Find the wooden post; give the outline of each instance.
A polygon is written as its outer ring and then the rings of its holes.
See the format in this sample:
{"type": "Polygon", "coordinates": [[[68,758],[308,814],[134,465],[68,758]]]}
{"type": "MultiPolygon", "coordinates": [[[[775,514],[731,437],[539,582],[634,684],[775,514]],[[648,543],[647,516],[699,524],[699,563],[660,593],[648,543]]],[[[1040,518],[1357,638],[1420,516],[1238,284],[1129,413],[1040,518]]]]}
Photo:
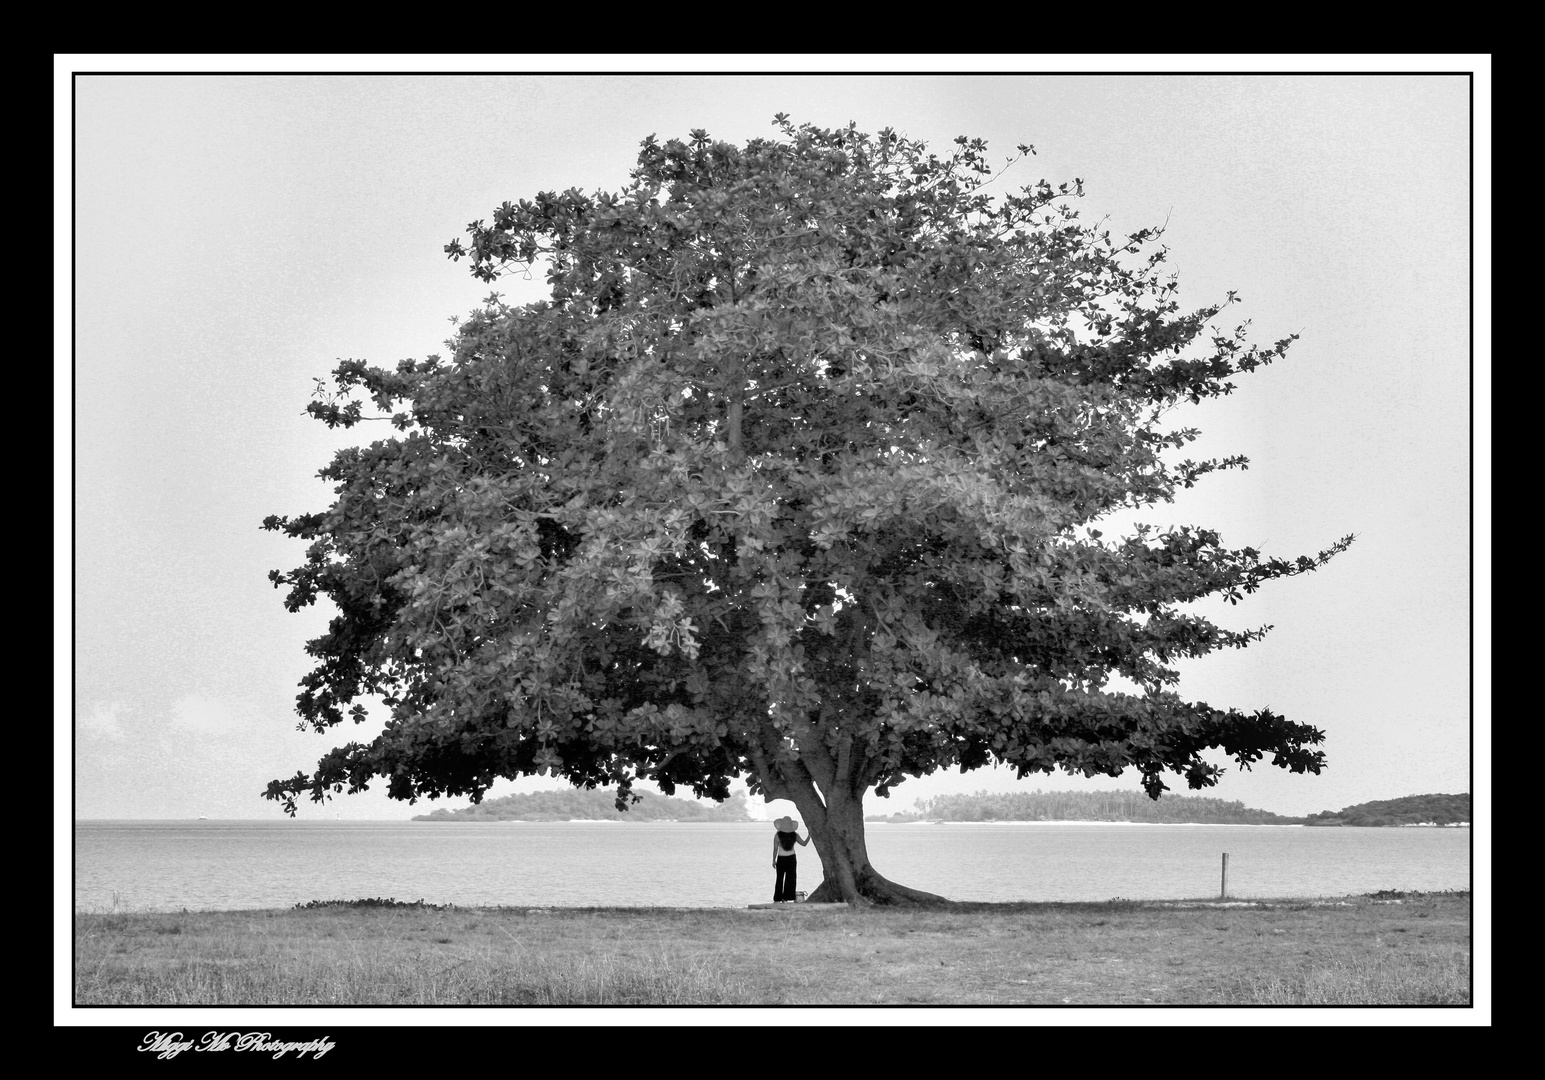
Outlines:
{"type": "Polygon", "coordinates": [[[1227,893],[1228,853],[1222,853],[1222,877],[1220,889],[1220,899],[1226,899],[1227,893]]]}

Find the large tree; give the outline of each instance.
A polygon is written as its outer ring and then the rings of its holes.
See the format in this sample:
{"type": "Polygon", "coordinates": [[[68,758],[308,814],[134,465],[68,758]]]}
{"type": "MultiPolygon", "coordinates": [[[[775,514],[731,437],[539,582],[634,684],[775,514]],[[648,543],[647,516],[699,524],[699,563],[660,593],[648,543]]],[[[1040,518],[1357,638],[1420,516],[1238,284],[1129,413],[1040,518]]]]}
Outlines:
{"type": "Polygon", "coordinates": [[[377,696],[391,711],[379,737],[343,746],[265,793],[287,807],[385,779],[390,797],[481,796],[497,778],[549,773],[581,786],[614,785],[621,806],[638,777],[721,800],[739,776],[760,796],[792,800],[809,828],[827,876],[812,898],[885,903],[938,900],[882,878],[865,852],[862,798],[947,766],[1114,775],[1133,768],[1156,799],[1168,770],[1202,789],[1222,771],[1202,755],[1217,748],[1246,768],[1264,756],[1295,773],[1322,769],[1322,732],[1271,712],[1216,708],[1179,697],[1174,661],[1249,644],[1266,631],[1221,629],[1189,606],[1318,567],[1352,538],[1293,561],[1228,547],[1208,528],[1133,526],[1118,540],[1092,527],[1114,512],[1160,505],[1214,469],[1244,467],[1244,459],[1172,460],[1198,433],[1165,423],[1171,406],[1229,393],[1232,378],[1282,355],[1292,338],[1262,348],[1214,321],[1229,302],[1183,311],[1154,229],[1117,238],[1078,219],[1081,182],[992,192],[986,145],[962,137],[942,156],[897,133],[795,126],[779,115],[776,137],[733,146],[694,131],[686,141],[645,139],[630,184],[619,193],[548,193],[504,206],[445,249],[489,283],[510,269],[545,271],[551,299],[515,308],[494,295],[458,327],[449,355],[382,368],[348,360],[309,411],[331,427],[364,423],[371,406],[401,434],[339,452],[321,476],[337,485],[328,510],[264,523],[310,544],[300,568],[270,575],[294,611],[326,595],[337,608],[297,702],[303,724],[324,732],[377,696]]]}

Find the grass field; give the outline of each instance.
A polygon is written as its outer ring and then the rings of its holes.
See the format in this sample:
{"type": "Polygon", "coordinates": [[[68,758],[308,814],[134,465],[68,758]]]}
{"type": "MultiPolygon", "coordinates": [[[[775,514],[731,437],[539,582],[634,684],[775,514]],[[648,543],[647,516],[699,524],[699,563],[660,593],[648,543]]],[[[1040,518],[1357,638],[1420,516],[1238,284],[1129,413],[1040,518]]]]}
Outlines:
{"type": "Polygon", "coordinates": [[[959,904],[947,910],[821,910],[440,908],[358,901],[285,910],[183,913],[96,912],[75,915],[74,1005],[560,1006],[843,1005],[851,1006],[1032,1005],[1176,1006],[1470,1005],[1472,902],[1469,893],[1432,893],[1229,905],[1165,902],[959,904]]]}

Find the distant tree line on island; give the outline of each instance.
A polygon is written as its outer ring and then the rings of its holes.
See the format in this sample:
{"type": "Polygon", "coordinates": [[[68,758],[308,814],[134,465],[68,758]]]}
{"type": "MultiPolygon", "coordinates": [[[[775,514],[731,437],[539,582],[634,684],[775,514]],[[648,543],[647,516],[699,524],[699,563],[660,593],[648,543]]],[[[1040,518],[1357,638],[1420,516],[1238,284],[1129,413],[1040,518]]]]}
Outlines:
{"type": "MultiPolygon", "coordinates": [[[[1035,792],[955,794],[917,800],[913,811],[865,816],[870,822],[1102,821],[1183,824],[1257,824],[1367,827],[1467,823],[1472,819],[1470,794],[1427,794],[1370,802],[1302,817],[1284,816],[1211,797],[1170,795],[1151,801],[1143,791],[1035,792]]],[[[440,809],[412,818],[416,821],[633,821],[752,822],[744,792],[737,792],[721,804],[669,797],[645,790],[634,790],[643,798],[625,813],[616,810],[613,790],[566,788],[494,798],[459,810],[440,809]]]]}
{"type": "Polygon", "coordinates": [[[1345,808],[1339,811],[1323,811],[1303,819],[1304,824],[1315,825],[1380,826],[1399,826],[1431,823],[1437,825],[1468,824],[1472,819],[1472,802],[1470,793],[1456,794],[1432,794],[1408,796],[1390,800],[1372,801],[1345,808]]]}
{"type": "Polygon", "coordinates": [[[1153,801],[1142,791],[1037,792],[954,794],[917,801],[915,811],[866,817],[870,821],[899,823],[923,820],[965,822],[1012,821],[1097,821],[1163,823],[1388,826],[1427,824],[1445,825],[1470,822],[1470,796],[1438,794],[1413,796],[1361,804],[1338,811],[1326,811],[1306,817],[1285,816],[1249,807],[1240,802],[1207,797],[1167,795],[1153,801]]]}
{"type": "Polygon", "coordinates": [[[607,788],[568,788],[513,795],[490,799],[460,810],[439,809],[431,813],[412,817],[416,821],[560,821],[583,820],[731,822],[753,821],[747,810],[745,793],[737,791],[719,805],[665,796],[638,788],[633,792],[642,798],[624,814],[615,807],[616,792],[607,788]]]}
{"type": "Polygon", "coordinates": [[[1143,791],[1035,792],[952,794],[917,801],[915,812],[873,817],[869,820],[899,822],[921,820],[968,822],[1007,821],[1097,821],[1171,823],[1289,824],[1300,820],[1246,807],[1241,802],[1205,797],[1167,796],[1152,801],[1143,791]]]}

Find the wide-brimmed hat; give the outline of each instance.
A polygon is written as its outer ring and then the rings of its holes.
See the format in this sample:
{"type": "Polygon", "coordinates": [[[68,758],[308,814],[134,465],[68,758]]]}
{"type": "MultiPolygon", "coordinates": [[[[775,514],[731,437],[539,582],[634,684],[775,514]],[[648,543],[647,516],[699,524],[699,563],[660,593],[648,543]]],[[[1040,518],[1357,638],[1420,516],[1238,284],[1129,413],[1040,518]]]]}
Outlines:
{"type": "Polygon", "coordinates": [[[790,817],[786,816],[778,818],[774,821],[775,827],[779,832],[796,832],[798,828],[797,822],[790,817]]]}

